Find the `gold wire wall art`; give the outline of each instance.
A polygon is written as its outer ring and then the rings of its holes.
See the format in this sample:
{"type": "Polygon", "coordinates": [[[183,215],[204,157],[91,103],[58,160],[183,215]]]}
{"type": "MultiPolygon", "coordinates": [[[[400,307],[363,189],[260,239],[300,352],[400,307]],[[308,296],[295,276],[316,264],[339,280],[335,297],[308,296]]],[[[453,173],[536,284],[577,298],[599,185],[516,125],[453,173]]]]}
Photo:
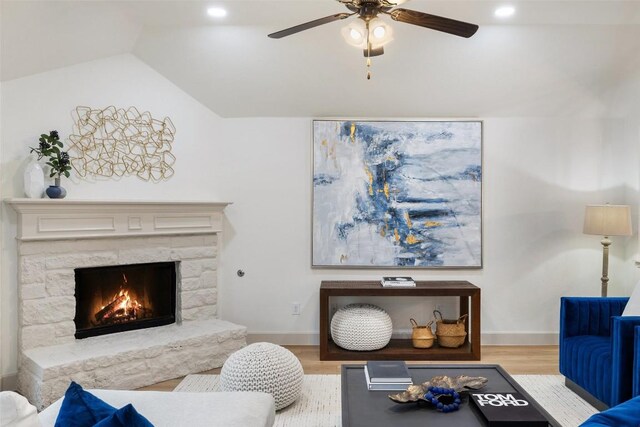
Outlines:
{"type": "Polygon", "coordinates": [[[73,134],[69,136],[71,143],[69,151],[72,166],[80,177],[92,176],[109,178],[113,177],[136,176],[142,180],[157,182],[170,178],[174,173],[173,165],[176,159],[171,152],[176,130],[170,119],[166,117],[162,120],[154,119],[149,112],[140,113],[134,106],[126,109],[110,106],[104,109],[96,109],[80,106],[74,110],[74,121],[73,134]]]}

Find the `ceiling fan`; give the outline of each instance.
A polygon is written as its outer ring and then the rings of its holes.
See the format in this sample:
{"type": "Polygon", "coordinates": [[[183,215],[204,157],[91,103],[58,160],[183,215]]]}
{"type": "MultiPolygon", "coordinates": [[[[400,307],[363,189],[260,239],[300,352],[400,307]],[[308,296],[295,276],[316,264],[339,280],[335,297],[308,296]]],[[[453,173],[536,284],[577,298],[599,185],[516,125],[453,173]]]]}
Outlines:
{"type": "Polygon", "coordinates": [[[375,27],[374,31],[370,31],[373,22],[379,20],[378,15],[389,15],[392,20],[419,26],[467,38],[473,36],[479,28],[477,25],[439,16],[402,8],[396,8],[397,4],[387,0],[337,0],[348,8],[352,13],[339,13],[311,21],[269,34],[268,37],[278,39],[325,24],[345,19],[357,14],[359,19],[365,24],[364,35],[356,29],[351,29],[350,33],[354,39],[358,39],[358,34],[362,39],[362,43],[364,54],[368,61],[366,65],[370,66],[370,58],[384,53],[383,44],[390,39],[385,37],[385,29],[378,31],[379,27],[375,27]],[[376,35],[380,35],[379,40],[375,40],[376,35]]]}

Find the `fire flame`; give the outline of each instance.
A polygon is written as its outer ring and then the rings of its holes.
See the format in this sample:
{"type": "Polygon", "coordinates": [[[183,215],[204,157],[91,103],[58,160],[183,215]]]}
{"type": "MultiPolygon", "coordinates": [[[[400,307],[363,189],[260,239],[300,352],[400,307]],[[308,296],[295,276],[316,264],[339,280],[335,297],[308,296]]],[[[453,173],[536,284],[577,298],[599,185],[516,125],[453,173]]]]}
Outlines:
{"type": "Polygon", "coordinates": [[[124,295],[125,299],[118,305],[117,310],[120,309],[126,312],[130,312],[132,310],[138,309],[143,306],[136,300],[132,300],[128,290],[121,289],[115,298],[118,298],[124,295]]]}
{"type": "Polygon", "coordinates": [[[100,310],[96,315],[96,319],[100,318],[102,322],[106,320],[121,321],[125,321],[134,320],[138,318],[143,310],[143,305],[131,296],[129,292],[127,278],[125,274],[123,274],[123,282],[119,290],[107,304],[102,306],[100,310]],[[107,308],[107,312],[101,313],[106,308],[107,308]]]}

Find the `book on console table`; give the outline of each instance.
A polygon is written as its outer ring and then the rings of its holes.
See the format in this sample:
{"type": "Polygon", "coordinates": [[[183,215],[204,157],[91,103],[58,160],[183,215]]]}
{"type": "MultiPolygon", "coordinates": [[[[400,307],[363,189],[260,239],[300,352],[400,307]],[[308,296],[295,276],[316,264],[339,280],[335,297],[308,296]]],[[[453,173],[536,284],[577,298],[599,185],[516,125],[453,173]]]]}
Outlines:
{"type": "Polygon", "coordinates": [[[404,276],[406,277],[383,277],[380,284],[384,287],[415,287],[416,285],[414,280],[410,277],[404,276]]]}
{"type": "Polygon", "coordinates": [[[532,403],[521,394],[516,392],[508,392],[504,393],[472,393],[470,397],[484,421],[486,426],[491,427],[548,427],[548,421],[532,404],[532,403]]]}

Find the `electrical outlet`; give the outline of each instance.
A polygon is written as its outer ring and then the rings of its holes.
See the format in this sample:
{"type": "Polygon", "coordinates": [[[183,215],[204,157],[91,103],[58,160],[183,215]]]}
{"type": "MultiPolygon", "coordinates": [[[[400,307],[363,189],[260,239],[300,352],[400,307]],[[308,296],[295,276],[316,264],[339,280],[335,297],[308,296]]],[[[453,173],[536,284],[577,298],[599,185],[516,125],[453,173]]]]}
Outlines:
{"type": "Polygon", "coordinates": [[[293,302],[291,306],[291,314],[294,315],[300,315],[300,303],[298,302],[293,302]]]}

